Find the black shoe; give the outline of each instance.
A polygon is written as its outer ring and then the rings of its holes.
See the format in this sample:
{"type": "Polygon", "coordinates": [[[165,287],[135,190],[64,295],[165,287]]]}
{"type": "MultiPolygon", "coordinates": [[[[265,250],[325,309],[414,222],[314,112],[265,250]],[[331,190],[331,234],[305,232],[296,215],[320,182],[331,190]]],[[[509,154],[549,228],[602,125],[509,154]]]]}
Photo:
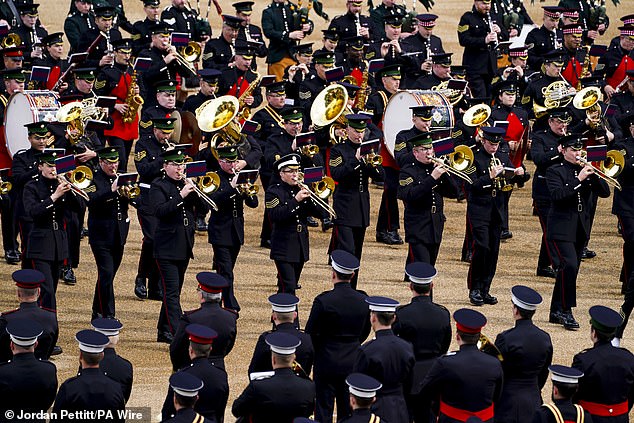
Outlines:
{"type": "Polygon", "coordinates": [[[63,352],[62,348],[58,345],[55,345],[51,353],[51,356],[59,355],[63,353],[63,352]]]}
{"type": "Polygon", "coordinates": [[[374,181],[372,182],[375,187],[380,188],[382,189],[384,186],[384,182],[382,181],[374,181]]]}
{"type": "Polygon", "coordinates": [[[586,247],[585,247],[582,252],[581,257],[583,259],[591,259],[595,257],[596,257],[596,252],[592,250],[590,250],[586,247]]]}
{"type": "Polygon", "coordinates": [[[559,311],[551,311],[549,315],[549,323],[559,324],[563,324],[564,319],[563,312],[559,311]]]}
{"type": "Polygon", "coordinates": [[[507,230],[503,230],[500,235],[500,239],[503,240],[511,239],[513,236],[512,232],[511,232],[507,230]]]}
{"type": "Polygon", "coordinates": [[[483,300],[484,304],[490,305],[494,305],[498,303],[498,299],[488,293],[487,293],[483,296],[483,300]]]}
{"type": "Polygon", "coordinates": [[[398,232],[398,230],[393,230],[395,231],[388,232],[388,236],[391,238],[393,246],[394,245],[400,245],[404,243],[403,239],[400,236],[398,232]]]}
{"type": "Polygon", "coordinates": [[[270,249],[271,247],[271,241],[269,240],[261,240],[260,245],[260,247],[270,249]]]}
{"type": "Polygon", "coordinates": [[[12,265],[20,263],[20,253],[15,250],[5,250],[5,260],[7,263],[12,265]]]}
{"type": "Polygon", "coordinates": [[[70,285],[76,285],[77,281],[73,271],[72,267],[67,267],[63,269],[62,274],[62,279],[65,284],[70,285]]]}
{"type": "Polygon", "coordinates": [[[575,330],[580,328],[580,326],[573,316],[571,311],[567,311],[562,313],[563,320],[562,324],[566,330],[575,330]]]}
{"type": "Polygon", "coordinates": [[[135,281],[134,295],[141,300],[147,299],[148,295],[146,287],[146,283],[145,279],[141,277],[137,277],[135,281]]]}
{"type": "Polygon", "coordinates": [[[89,236],[89,232],[87,228],[83,227],[81,230],[80,235],[80,239],[82,239],[89,236]]]}
{"type": "Polygon", "coordinates": [[[554,269],[552,267],[548,266],[549,267],[538,267],[536,273],[536,275],[541,277],[556,278],[556,273],[554,269]]]}
{"type": "Polygon", "coordinates": [[[380,243],[388,244],[389,246],[389,237],[387,232],[383,231],[377,231],[376,234],[376,241],[380,243]]]}
{"type": "Polygon", "coordinates": [[[317,220],[311,216],[307,217],[307,226],[312,227],[319,227],[319,224],[317,220]]]}
{"type": "Polygon", "coordinates": [[[147,297],[149,300],[162,301],[163,301],[163,295],[162,290],[157,290],[159,291],[148,291],[147,293],[147,297]]]}
{"type": "Polygon", "coordinates": [[[481,306],[484,304],[484,300],[479,290],[471,290],[469,294],[469,300],[472,305],[477,306],[481,306]]]}
{"type": "Polygon", "coordinates": [[[461,261],[464,262],[471,263],[472,259],[472,251],[469,251],[461,257],[461,261]]]}
{"type": "Polygon", "coordinates": [[[195,230],[199,232],[203,232],[207,231],[208,226],[203,217],[201,217],[196,220],[196,226],[195,230]]]}
{"type": "Polygon", "coordinates": [[[172,334],[169,332],[161,332],[163,331],[157,333],[157,342],[171,344],[174,338],[172,334]]]}
{"type": "Polygon", "coordinates": [[[322,232],[325,232],[334,227],[334,224],[330,218],[324,218],[322,221],[322,232]]]}

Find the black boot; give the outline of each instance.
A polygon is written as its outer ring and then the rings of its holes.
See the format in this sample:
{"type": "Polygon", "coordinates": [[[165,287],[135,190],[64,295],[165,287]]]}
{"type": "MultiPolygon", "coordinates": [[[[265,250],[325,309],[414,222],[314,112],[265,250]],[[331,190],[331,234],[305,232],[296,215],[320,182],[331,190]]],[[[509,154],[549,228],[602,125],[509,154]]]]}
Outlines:
{"type": "Polygon", "coordinates": [[[147,298],[146,280],[142,277],[137,277],[135,281],[134,295],[141,300],[143,300],[147,298]]]}

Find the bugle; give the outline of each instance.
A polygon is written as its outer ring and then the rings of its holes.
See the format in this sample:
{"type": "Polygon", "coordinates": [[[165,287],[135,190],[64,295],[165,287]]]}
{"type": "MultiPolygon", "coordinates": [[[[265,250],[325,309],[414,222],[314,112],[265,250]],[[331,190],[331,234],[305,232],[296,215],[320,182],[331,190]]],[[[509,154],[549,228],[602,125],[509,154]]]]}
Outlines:
{"type": "Polygon", "coordinates": [[[584,166],[588,165],[591,166],[597,176],[616,189],[621,190],[622,188],[617,179],[615,179],[623,168],[624,162],[624,158],[622,157],[622,153],[615,150],[611,150],[606,161],[611,160],[613,164],[607,166],[603,164],[603,167],[611,172],[612,176],[598,168],[588,161],[585,155],[585,151],[576,157],[577,161],[584,166]],[[620,163],[620,169],[612,170],[614,167],[619,166],[618,163],[620,163]],[[621,154],[621,160],[615,158],[619,155],[614,153],[621,154]]]}
{"type": "MultiPolygon", "coordinates": [[[[332,219],[336,219],[336,213],[334,209],[323,199],[318,194],[311,190],[309,186],[304,183],[304,173],[300,172],[297,177],[297,183],[299,187],[308,191],[312,200],[321,208],[328,212],[332,219]]],[[[334,182],[332,188],[331,192],[334,191],[334,182]]]]}

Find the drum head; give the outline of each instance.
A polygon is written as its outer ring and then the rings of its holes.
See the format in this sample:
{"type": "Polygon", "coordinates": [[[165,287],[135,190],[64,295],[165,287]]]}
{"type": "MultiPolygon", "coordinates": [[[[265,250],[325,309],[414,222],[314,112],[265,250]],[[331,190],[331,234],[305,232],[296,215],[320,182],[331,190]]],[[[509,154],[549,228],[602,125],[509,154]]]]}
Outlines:
{"type": "Polygon", "coordinates": [[[56,121],[56,112],[59,108],[59,103],[57,99],[57,94],[47,91],[26,91],[13,94],[8,101],[5,112],[4,127],[7,149],[12,158],[15,153],[21,150],[30,148],[30,144],[28,140],[28,133],[24,125],[30,123],[42,121],[56,121]]]}

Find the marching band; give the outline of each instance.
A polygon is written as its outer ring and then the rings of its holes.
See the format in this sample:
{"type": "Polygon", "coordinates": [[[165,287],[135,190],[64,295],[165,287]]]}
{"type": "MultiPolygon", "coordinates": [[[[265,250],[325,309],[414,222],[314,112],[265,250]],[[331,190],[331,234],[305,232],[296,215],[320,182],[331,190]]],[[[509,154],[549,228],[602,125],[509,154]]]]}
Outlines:
{"type": "Polygon", "coordinates": [[[234,270],[245,241],[245,206],[254,210],[264,203],[260,239],[277,271],[277,292],[270,296],[272,329],[260,335],[248,370],[250,383],[229,408],[235,417],[256,422],[341,421],[377,423],[585,421],[626,422],[634,401],[634,355],[619,345],[634,306],[634,15],[622,16],[619,36],[608,42],[602,38],[610,23],[603,0],[561,0],[557,6],[543,6],[543,25],[534,24],[521,0],[478,0],[458,19],[456,33],[463,51],[461,66],[433,29],[443,17],[385,0],[365,11],[361,0],[345,0],[346,13],[330,20],[318,0],[272,0],[256,23],[252,0],[233,3],[231,13],[212,0],[203,12],[199,1],[172,0],[161,12],[159,0],[142,0],[145,19],[130,23],[119,0],[73,0],[61,32],[49,33],[35,3],[25,0],[0,1],[0,48],[3,85],[0,89],[0,213],[5,262],[22,267],[13,273],[20,308],[0,314],[0,372],[0,415],[12,409],[32,410],[123,410],[132,390],[132,364],[114,352],[123,326],[118,319],[114,286],[124,256],[134,208],[143,236],[133,290],[138,300],[160,300],[156,342],[169,344],[173,374],[161,413],[163,422],[223,422],[231,388],[224,361],[235,345],[241,306],[235,286],[247,283],[234,270]],[[499,334],[493,342],[481,333],[488,319],[478,309],[497,303],[495,278],[502,240],[511,238],[509,201],[514,187],[523,188],[531,178],[532,209],[542,229],[535,276],[554,279],[548,321],[567,330],[579,330],[576,291],[580,264],[596,255],[588,246],[599,199],[611,196],[624,251],[620,277],[624,298],[620,313],[598,304],[589,310],[593,347],[576,354],[571,368],[554,365],[551,337],[531,320],[543,297],[531,287],[516,284],[510,292],[516,326],[499,334]],[[62,353],[56,311],[65,307],[55,298],[59,280],[74,286],[80,271],[80,241],[88,236],[96,272],[90,329],[78,332],[80,373],[59,386],[51,357],[62,353]],[[447,199],[466,200],[463,260],[470,263],[462,298],[473,306],[452,312],[459,351],[447,353],[452,339],[451,312],[431,298],[442,243],[447,199]],[[363,276],[359,278],[372,201],[379,203],[375,242],[396,246],[405,243],[404,278],[413,297],[409,305],[364,292],[363,276]],[[303,269],[310,258],[310,228],[320,226],[331,233],[328,251],[333,288],[315,297],[303,332],[297,314],[303,269]],[[182,312],[181,297],[198,232],[206,232],[214,260],[196,276],[200,309],[182,312]],[[554,402],[542,406],[542,390],[551,372],[554,402]],[[214,38],[209,15],[212,3],[222,24],[214,38]],[[310,11],[329,22],[317,38],[310,11]],[[374,184],[383,188],[380,200],[370,189],[374,184]],[[308,40],[321,38],[320,49],[308,40]]]}

